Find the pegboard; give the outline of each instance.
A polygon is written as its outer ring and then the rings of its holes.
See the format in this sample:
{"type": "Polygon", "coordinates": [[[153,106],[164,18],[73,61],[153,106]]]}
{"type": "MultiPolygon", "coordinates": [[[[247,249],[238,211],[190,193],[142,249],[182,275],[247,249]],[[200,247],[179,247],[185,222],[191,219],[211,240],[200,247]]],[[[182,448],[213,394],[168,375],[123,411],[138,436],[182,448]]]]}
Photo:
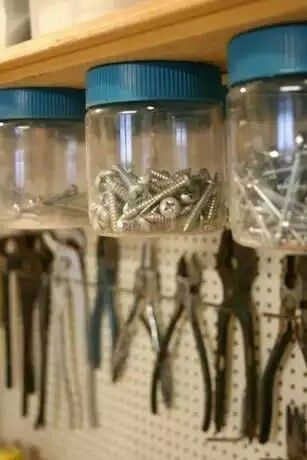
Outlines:
{"type": "MultiPolygon", "coordinates": [[[[68,429],[66,401],[61,402],[59,421],[56,430],[53,425],[53,407],[51,403],[54,386],[54,377],[50,363],[48,386],[48,428],[40,431],[33,430],[33,420],[38,405],[34,395],[31,400],[31,413],[27,420],[20,417],[21,396],[18,390],[5,390],[3,381],[0,398],[0,436],[8,440],[17,439],[39,446],[45,460],[130,460],[214,460],[235,459],[239,460],[286,459],[285,432],[285,409],[287,404],[293,400],[299,405],[307,402],[307,374],[302,354],[296,344],[285,365],[279,372],[277,386],[276,428],[273,441],[262,446],[255,440],[251,443],[240,437],[242,395],[244,391],[244,359],[240,327],[234,322],[233,354],[227,425],[219,437],[231,440],[218,442],[210,439],[215,437],[213,426],[208,434],[201,431],[203,399],[200,367],[189,323],[185,323],[175,350],[172,368],[175,394],[174,407],[169,411],[159,404],[159,415],[150,414],[149,389],[154,358],[147,332],[141,325],[133,344],[126,372],[122,380],[115,384],[111,384],[109,351],[110,347],[108,323],[105,319],[103,334],[103,361],[101,370],[95,372],[95,377],[99,428],[68,429]]],[[[161,310],[162,324],[166,325],[174,308],[174,302],[171,298],[175,292],[176,264],[183,251],[195,251],[202,259],[204,267],[202,289],[203,300],[218,305],[223,298],[222,285],[214,268],[215,262],[214,254],[219,246],[220,233],[203,237],[176,237],[153,240],[157,249],[158,263],[161,279],[161,310]]],[[[253,289],[256,312],[256,341],[259,370],[263,368],[278,331],[279,319],[262,316],[264,312],[279,313],[280,279],[282,271],[281,258],[276,253],[260,252],[260,270],[253,289]]],[[[123,321],[133,300],[131,290],[134,284],[134,275],[140,260],[141,241],[134,239],[120,240],[121,254],[117,298],[119,312],[123,321]]],[[[216,308],[200,306],[204,339],[210,359],[212,380],[214,385],[214,356],[216,329],[216,308]]],[[[89,230],[87,263],[89,284],[89,296],[92,305],[95,294],[95,251],[96,237],[89,230]]],[[[17,316],[14,320],[14,328],[18,333],[20,322],[17,316]]],[[[15,355],[18,356],[18,342],[15,343],[15,355]]]]}

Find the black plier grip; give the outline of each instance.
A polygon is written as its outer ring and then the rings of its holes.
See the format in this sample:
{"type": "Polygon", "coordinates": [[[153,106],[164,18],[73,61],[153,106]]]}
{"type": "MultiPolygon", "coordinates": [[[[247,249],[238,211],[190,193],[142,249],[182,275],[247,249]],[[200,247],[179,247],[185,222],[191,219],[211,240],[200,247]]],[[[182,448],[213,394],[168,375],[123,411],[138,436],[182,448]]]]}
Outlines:
{"type": "Polygon", "coordinates": [[[272,424],[273,405],[274,397],[274,386],[276,375],[282,359],[288,347],[292,340],[294,331],[293,332],[293,327],[290,321],[282,334],[280,334],[272,350],[268,361],[262,376],[260,388],[260,399],[261,403],[260,410],[260,422],[259,441],[262,445],[268,441],[272,424]]]}
{"type": "Polygon", "coordinates": [[[200,297],[199,293],[201,280],[201,271],[195,255],[188,261],[186,257],[182,257],[179,262],[177,272],[177,294],[176,292],[177,305],[173,317],[172,317],[161,343],[160,351],[157,356],[152,378],[151,393],[151,403],[153,413],[157,413],[157,386],[160,374],[165,361],[169,354],[169,346],[177,325],[185,313],[189,320],[192,330],[197,352],[200,360],[205,398],[204,399],[204,416],[202,426],[203,431],[207,431],[210,425],[212,409],[212,394],[210,372],[207,352],[204,343],[198,317],[198,307],[200,303],[200,297]]]}

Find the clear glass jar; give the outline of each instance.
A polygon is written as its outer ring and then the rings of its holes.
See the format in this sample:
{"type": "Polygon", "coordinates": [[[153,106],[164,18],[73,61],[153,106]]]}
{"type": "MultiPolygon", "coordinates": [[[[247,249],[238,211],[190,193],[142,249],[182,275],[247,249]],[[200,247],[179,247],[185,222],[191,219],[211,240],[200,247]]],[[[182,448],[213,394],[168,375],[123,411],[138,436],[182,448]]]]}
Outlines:
{"type": "Polygon", "coordinates": [[[30,88],[24,89],[0,90],[0,134],[0,226],[7,228],[33,229],[46,228],[66,228],[86,225],[88,221],[85,164],[84,125],[82,118],[84,114],[84,92],[79,90],[30,88]]]}
{"type": "Polygon", "coordinates": [[[91,223],[98,233],[115,235],[147,233],[149,236],[167,232],[181,233],[186,232],[205,232],[222,227],[226,219],[224,186],[225,172],[223,119],[223,89],[220,82],[220,72],[216,67],[194,63],[161,62],[157,61],[106,65],[89,72],[87,91],[86,137],[89,189],[89,210],[91,223]],[[110,81],[114,82],[111,89],[105,88],[110,81]]]}
{"type": "Polygon", "coordinates": [[[234,39],[230,45],[230,78],[231,86],[228,96],[228,146],[230,162],[231,193],[230,208],[230,222],[235,240],[246,246],[282,249],[286,251],[304,253],[307,249],[307,59],[302,57],[307,55],[307,25],[286,25],[248,32],[234,39]],[[306,53],[301,53],[303,45],[306,53]],[[300,75],[305,67],[305,75],[300,75]]]}

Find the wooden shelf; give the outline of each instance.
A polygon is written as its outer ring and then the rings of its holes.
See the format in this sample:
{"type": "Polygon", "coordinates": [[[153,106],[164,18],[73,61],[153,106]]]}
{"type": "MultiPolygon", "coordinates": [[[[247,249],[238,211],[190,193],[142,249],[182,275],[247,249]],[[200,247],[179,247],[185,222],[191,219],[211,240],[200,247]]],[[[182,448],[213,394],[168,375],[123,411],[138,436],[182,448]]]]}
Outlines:
{"type": "Polygon", "coordinates": [[[74,28],[19,44],[2,51],[0,57],[0,85],[36,85],[83,86],[85,73],[88,68],[101,63],[122,60],[145,59],[172,59],[205,60],[219,64],[225,68],[226,44],[234,34],[256,26],[286,21],[300,21],[307,20],[307,0],[151,0],[134,6],[116,14],[79,25],[74,28]]]}

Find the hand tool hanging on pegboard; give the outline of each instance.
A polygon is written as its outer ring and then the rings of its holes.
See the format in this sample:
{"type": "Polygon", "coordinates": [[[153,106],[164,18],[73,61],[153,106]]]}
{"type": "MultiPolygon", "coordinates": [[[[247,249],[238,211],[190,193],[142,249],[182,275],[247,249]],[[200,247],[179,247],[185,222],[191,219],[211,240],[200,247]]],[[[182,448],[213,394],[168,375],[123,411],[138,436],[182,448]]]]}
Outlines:
{"type": "Polygon", "coordinates": [[[37,235],[30,233],[24,233],[18,240],[18,246],[17,250],[21,260],[21,268],[17,271],[18,293],[19,291],[22,324],[23,336],[23,385],[22,408],[22,416],[28,416],[28,397],[35,392],[35,379],[34,374],[35,370],[33,354],[33,328],[34,310],[39,296],[44,270],[42,262],[36,250],[35,246],[37,235]]]}
{"type": "MultiPolygon", "coordinates": [[[[86,244],[86,239],[83,230],[74,229],[76,230],[72,230],[66,231],[66,237],[64,231],[59,232],[62,238],[64,237],[67,243],[77,250],[79,257],[82,270],[82,283],[85,302],[84,304],[85,318],[85,329],[87,344],[87,353],[89,356],[89,348],[90,346],[89,341],[90,319],[89,299],[87,286],[88,286],[86,271],[85,256],[87,247],[86,244]]],[[[88,408],[88,418],[89,422],[92,427],[99,427],[97,405],[97,393],[96,382],[93,368],[89,365],[86,365],[86,393],[88,408]]]]}
{"type": "Polygon", "coordinates": [[[17,237],[13,237],[11,238],[7,237],[5,238],[1,238],[0,243],[0,272],[1,294],[1,324],[4,330],[5,352],[5,364],[6,362],[5,379],[6,387],[11,389],[14,383],[13,381],[12,368],[13,366],[11,326],[11,307],[10,284],[10,274],[20,268],[21,261],[17,251],[17,237]]]}
{"type": "Polygon", "coordinates": [[[286,419],[286,432],[287,452],[287,456],[288,460],[307,460],[307,451],[306,446],[307,438],[306,425],[307,421],[306,414],[306,405],[300,408],[293,404],[287,406],[286,419]]]}
{"type": "Polygon", "coordinates": [[[212,395],[210,371],[207,351],[203,341],[198,310],[201,305],[200,290],[202,274],[201,266],[195,253],[180,258],[177,268],[177,284],[176,301],[177,305],[173,316],[164,335],[154,368],[152,380],[151,395],[153,413],[157,413],[157,387],[161,372],[165,364],[165,361],[169,359],[169,346],[176,329],[178,323],[183,317],[188,318],[191,325],[196,347],[200,362],[203,380],[204,398],[204,415],[202,427],[203,431],[207,431],[210,425],[212,410],[212,395]]]}
{"type": "MultiPolygon", "coordinates": [[[[160,291],[159,274],[156,263],[153,245],[149,241],[143,244],[142,250],[141,263],[135,274],[134,300],[126,321],[120,332],[113,355],[112,366],[113,381],[117,381],[123,375],[127,362],[133,340],[137,332],[137,324],[141,320],[149,334],[153,351],[159,355],[161,348],[161,334],[158,317],[159,313],[160,291]]],[[[161,384],[161,391],[165,404],[170,407],[172,399],[172,381],[169,363],[168,359],[165,359],[159,373],[159,381],[161,384]]]]}
{"type": "Polygon", "coordinates": [[[49,331],[50,319],[51,297],[51,266],[53,258],[52,253],[44,243],[42,239],[38,235],[36,242],[36,252],[42,264],[43,272],[41,278],[41,283],[37,300],[37,306],[39,310],[39,331],[40,353],[40,378],[38,398],[38,410],[36,420],[34,425],[36,429],[43,428],[46,426],[46,404],[47,382],[48,360],[48,349],[49,331]]]}
{"type": "Polygon", "coordinates": [[[216,256],[217,263],[216,268],[223,284],[224,299],[218,310],[217,333],[216,369],[215,412],[215,428],[218,433],[226,424],[227,382],[228,367],[230,362],[229,343],[229,337],[231,318],[235,317],[239,322],[242,330],[245,362],[245,391],[243,407],[243,419],[242,434],[251,440],[256,434],[257,419],[256,415],[257,401],[256,403],[257,374],[255,352],[253,310],[252,291],[253,283],[258,273],[258,260],[255,250],[241,246],[234,242],[231,231],[227,230],[222,234],[219,250],[216,256]]]}
{"type": "Polygon", "coordinates": [[[285,269],[281,290],[280,324],[278,336],[271,351],[260,381],[260,421],[259,440],[262,444],[267,443],[269,439],[273,421],[274,392],[275,382],[278,370],[290,347],[297,340],[306,364],[307,362],[307,320],[306,316],[307,312],[307,256],[287,256],[286,260],[285,269]]]}
{"type": "Polygon", "coordinates": [[[89,327],[89,358],[92,368],[96,369],[100,368],[102,359],[101,352],[102,348],[101,343],[101,339],[103,332],[101,329],[103,316],[106,313],[108,317],[110,333],[111,333],[111,361],[115,348],[119,330],[117,312],[116,313],[115,294],[116,281],[119,259],[119,249],[117,239],[99,237],[97,241],[96,253],[97,275],[97,287],[94,307],[91,315],[89,327]]]}
{"type": "Polygon", "coordinates": [[[53,254],[52,279],[52,294],[51,331],[52,343],[51,347],[55,358],[54,405],[54,414],[55,422],[57,426],[60,407],[62,387],[64,387],[66,404],[68,408],[69,424],[71,428],[81,428],[93,419],[90,411],[88,394],[90,390],[88,383],[87,360],[87,348],[86,339],[88,334],[86,297],[85,288],[84,270],[80,256],[80,249],[75,248],[79,246],[80,238],[74,238],[73,231],[67,239],[71,242],[64,244],[49,233],[44,233],[44,240],[53,254]]]}

